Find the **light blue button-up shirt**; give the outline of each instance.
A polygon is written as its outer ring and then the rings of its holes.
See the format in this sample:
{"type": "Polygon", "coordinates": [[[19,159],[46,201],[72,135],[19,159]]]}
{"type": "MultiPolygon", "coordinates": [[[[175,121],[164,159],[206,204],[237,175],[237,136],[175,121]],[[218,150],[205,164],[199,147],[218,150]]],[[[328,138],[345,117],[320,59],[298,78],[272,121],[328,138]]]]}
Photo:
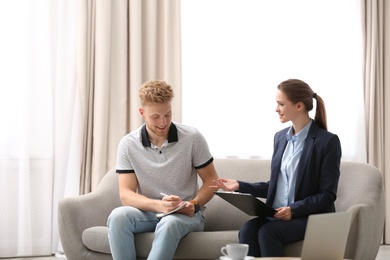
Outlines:
{"type": "Polygon", "coordinates": [[[273,208],[285,207],[289,205],[294,202],[296,181],[297,175],[297,169],[300,159],[304,145],[304,141],[308,134],[312,121],[311,119],[310,122],[299,132],[294,135],[292,134],[293,129],[291,126],[286,135],[288,142],[283,155],[282,160],[281,167],[278,178],[277,185],[275,200],[274,199],[273,208]]]}

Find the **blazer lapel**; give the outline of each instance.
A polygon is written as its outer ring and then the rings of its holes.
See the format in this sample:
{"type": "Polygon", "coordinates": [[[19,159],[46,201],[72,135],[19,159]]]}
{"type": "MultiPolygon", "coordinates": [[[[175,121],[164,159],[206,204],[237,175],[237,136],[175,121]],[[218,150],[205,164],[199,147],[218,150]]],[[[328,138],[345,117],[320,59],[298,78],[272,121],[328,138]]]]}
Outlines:
{"type": "Polygon", "coordinates": [[[275,141],[276,141],[275,145],[276,149],[274,152],[272,159],[271,168],[272,166],[270,180],[269,184],[270,184],[267,197],[267,204],[272,205],[275,195],[276,191],[277,181],[279,174],[279,172],[281,167],[281,163],[284,151],[287,144],[287,140],[286,135],[288,128],[282,130],[275,141]]]}
{"type": "Polygon", "coordinates": [[[295,195],[296,195],[303,177],[306,172],[307,166],[310,156],[312,152],[313,145],[316,139],[319,127],[316,125],[314,121],[313,121],[306,139],[299,163],[297,171],[297,176],[295,190],[295,195]]]}

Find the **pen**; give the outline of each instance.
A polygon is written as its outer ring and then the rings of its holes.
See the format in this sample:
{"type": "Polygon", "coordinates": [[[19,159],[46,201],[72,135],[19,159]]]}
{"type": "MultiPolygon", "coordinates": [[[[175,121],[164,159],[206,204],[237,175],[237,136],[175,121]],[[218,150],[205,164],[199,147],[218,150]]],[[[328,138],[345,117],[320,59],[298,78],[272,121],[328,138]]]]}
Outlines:
{"type": "Polygon", "coordinates": [[[170,196],[166,194],[161,192],[160,194],[165,197],[166,196],[170,196]]]}

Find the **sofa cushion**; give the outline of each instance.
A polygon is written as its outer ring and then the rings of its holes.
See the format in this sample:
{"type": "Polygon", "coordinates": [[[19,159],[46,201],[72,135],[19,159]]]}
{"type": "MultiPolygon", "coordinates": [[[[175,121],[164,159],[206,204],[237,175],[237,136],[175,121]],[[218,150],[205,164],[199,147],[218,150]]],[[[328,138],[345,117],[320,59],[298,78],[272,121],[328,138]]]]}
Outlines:
{"type": "MultiPolygon", "coordinates": [[[[231,231],[200,232],[193,232],[186,235],[180,242],[180,244],[175,254],[175,259],[184,259],[188,258],[188,255],[195,255],[201,259],[207,259],[211,255],[217,259],[220,255],[220,248],[229,243],[238,243],[238,230],[233,230],[231,231]]],[[[82,238],[83,244],[89,249],[93,251],[107,254],[111,253],[108,240],[108,228],[103,226],[97,226],[86,229],[83,233],[82,238]]],[[[137,257],[146,258],[148,255],[151,248],[154,237],[154,232],[146,232],[146,233],[135,234],[135,240],[137,255],[137,257]]]]}
{"type": "Polygon", "coordinates": [[[82,234],[82,241],[85,246],[90,250],[102,253],[111,254],[111,253],[108,241],[108,228],[104,226],[96,226],[86,229],[82,234]]]}
{"type": "MultiPolygon", "coordinates": [[[[188,258],[188,255],[195,255],[200,259],[207,259],[212,254],[216,260],[220,255],[220,248],[229,243],[238,243],[238,230],[230,230],[232,231],[194,232],[188,234],[181,240],[178,248],[175,254],[175,259],[184,259],[188,258]]],[[[86,229],[83,233],[82,238],[83,244],[90,250],[101,253],[110,254],[110,249],[108,239],[108,228],[103,226],[97,226],[86,229]]],[[[137,256],[141,258],[147,258],[148,255],[151,248],[154,237],[154,232],[147,232],[134,235],[135,236],[137,256]]],[[[299,257],[302,244],[302,241],[287,245],[285,248],[288,255],[299,257]]]]}
{"type": "MultiPolygon", "coordinates": [[[[102,253],[111,254],[108,237],[108,228],[105,226],[96,226],[87,229],[83,232],[82,237],[83,244],[89,249],[93,251],[102,253]]],[[[148,232],[135,235],[135,242],[137,254],[138,257],[147,257],[151,248],[152,242],[154,238],[154,232],[148,232]]]]}

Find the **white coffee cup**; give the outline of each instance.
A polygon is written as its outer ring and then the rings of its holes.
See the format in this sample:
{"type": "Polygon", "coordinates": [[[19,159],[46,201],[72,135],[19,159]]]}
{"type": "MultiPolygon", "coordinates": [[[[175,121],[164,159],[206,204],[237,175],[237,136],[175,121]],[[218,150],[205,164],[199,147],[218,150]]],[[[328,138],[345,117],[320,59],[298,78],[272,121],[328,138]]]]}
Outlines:
{"type": "Polygon", "coordinates": [[[245,259],[246,255],[247,256],[249,248],[248,244],[236,243],[231,243],[233,244],[228,244],[224,247],[221,248],[221,253],[226,256],[227,256],[233,260],[240,260],[245,259]]]}

